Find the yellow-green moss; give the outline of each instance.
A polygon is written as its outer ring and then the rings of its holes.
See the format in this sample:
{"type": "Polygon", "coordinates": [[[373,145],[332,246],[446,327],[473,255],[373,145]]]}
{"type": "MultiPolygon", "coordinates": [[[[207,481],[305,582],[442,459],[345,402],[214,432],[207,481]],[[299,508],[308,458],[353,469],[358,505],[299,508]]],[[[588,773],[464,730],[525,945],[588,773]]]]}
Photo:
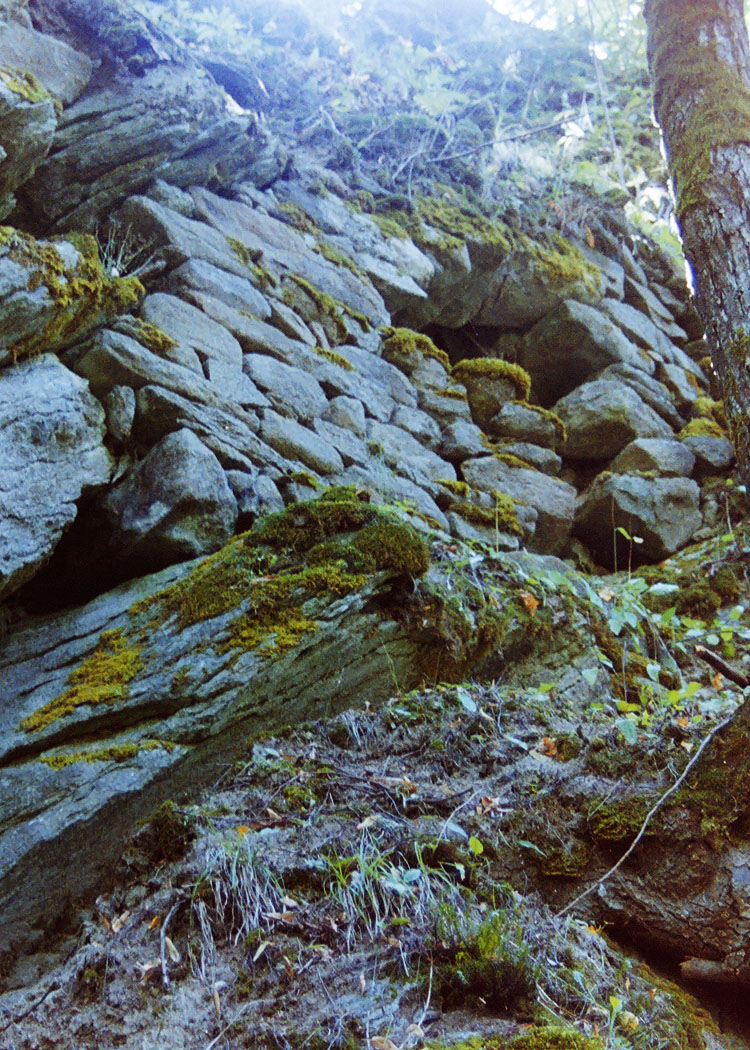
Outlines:
{"type": "Polygon", "coordinates": [[[495,503],[494,508],[485,508],[463,500],[451,500],[448,508],[470,523],[508,533],[522,535],[522,529],[517,517],[514,500],[509,496],[499,492],[494,493],[495,503]]]}
{"type": "Polygon", "coordinates": [[[511,453],[504,452],[494,449],[493,454],[494,458],[515,469],[522,469],[538,471],[538,467],[530,461],[511,453]]]}
{"type": "Polygon", "coordinates": [[[293,505],[256,523],[255,527],[197,565],[187,577],[135,607],[133,613],[152,611],[157,621],[174,614],[180,628],[227,613],[238,612],[219,646],[220,651],[261,648],[264,656],[276,655],[296,645],[304,635],[317,630],[317,622],[302,608],[314,597],[340,597],[363,587],[369,574],[387,570],[402,575],[421,575],[430,563],[426,543],[410,526],[396,520],[368,502],[362,502],[352,488],[333,487],[314,500],[293,505]]]}
{"type": "Polygon", "coordinates": [[[438,361],[446,370],[450,370],[450,360],[447,354],[438,348],[428,336],[408,328],[402,328],[387,326],[382,329],[384,338],[383,347],[383,354],[384,358],[394,364],[407,366],[411,372],[424,356],[438,361]]]}
{"type": "Polygon", "coordinates": [[[507,1044],[509,1050],[604,1050],[604,1041],[599,1037],[588,1037],[574,1029],[555,1025],[535,1027],[532,1031],[518,1036],[507,1044]]]}
{"type": "Polygon", "coordinates": [[[464,387],[448,387],[435,391],[439,396],[467,403],[468,399],[467,393],[464,387]]]}
{"type": "Polygon", "coordinates": [[[527,371],[519,365],[493,358],[478,358],[459,361],[451,370],[451,375],[460,382],[464,383],[473,379],[495,380],[507,380],[515,386],[520,400],[525,402],[528,398],[531,386],[531,379],[527,371]]]}
{"type": "MultiPolygon", "coordinates": [[[[649,792],[635,796],[616,799],[603,798],[595,807],[594,811],[588,820],[590,830],[594,838],[598,840],[619,842],[633,838],[640,830],[649,811],[659,797],[658,793],[649,792]]],[[[656,826],[652,821],[646,831],[646,836],[652,836],[657,833],[656,826]]]]}
{"type": "Polygon", "coordinates": [[[146,739],[140,742],[74,752],[42,755],[39,760],[53,769],[61,769],[74,764],[81,763],[111,762],[118,763],[128,761],[136,757],[140,752],[158,750],[172,751],[177,746],[170,741],[146,739]]]}
{"type": "Polygon", "coordinates": [[[437,479],[437,483],[455,495],[465,499],[470,495],[471,489],[469,485],[464,481],[459,481],[451,479],[437,479]]]}
{"type": "Polygon", "coordinates": [[[16,95],[31,103],[39,103],[52,98],[33,73],[16,69],[11,69],[7,67],[0,67],[0,78],[5,86],[16,95]]]}
{"type": "Polygon", "coordinates": [[[45,728],[54,722],[70,714],[79,707],[89,705],[112,704],[127,697],[130,683],[143,667],[140,646],[127,638],[120,629],[105,632],[101,635],[93,653],[70,673],[67,682],[68,687],[62,694],[22,720],[19,728],[27,732],[36,732],[45,728]]]}
{"type": "MultiPolygon", "coordinates": [[[[348,329],[344,318],[348,317],[358,323],[364,331],[369,331],[371,327],[369,319],[363,314],[352,309],[316,287],[308,280],[296,274],[288,274],[286,279],[296,285],[312,303],[321,319],[329,319],[333,325],[335,338],[340,342],[345,342],[348,337],[348,329]]],[[[293,309],[297,306],[293,290],[287,286],[282,294],[283,301],[293,309]]]]}
{"type": "Polygon", "coordinates": [[[16,359],[46,348],[65,345],[100,321],[128,311],[137,305],[146,291],[136,278],[109,277],[101,264],[93,238],[77,236],[57,238],[49,241],[37,241],[28,234],[15,230],[9,233],[7,226],[3,231],[2,243],[11,259],[29,271],[27,286],[30,292],[43,286],[55,307],[55,314],[40,331],[34,333],[13,348],[16,359]],[[71,243],[78,253],[75,265],[67,265],[55,241],[71,243]]]}
{"type": "Polygon", "coordinates": [[[726,438],[726,434],[719,424],[710,418],[700,417],[689,421],[683,429],[678,433],[680,438],[699,436],[706,436],[722,438],[726,438]]]}
{"type": "Polygon", "coordinates": [[[538,405],[530,403],[526,400],[518,400],[514,402],[536,413],[544,419],[551,423],[555,430],[556,436],[558,441],[561,445],[565,443],[567,439],[567,433],[565,425],[561,418],[555,413],[538,405]]]}
{"type": "Polygon", "coordinates": [[[710,419],[717,423],[721,428],[726,429],[727,423],[724,405],[722,401],[716,400],[704,395],[700,395],[694,402],[691,411],[692,417],[710,419]]]}
{"type": "Polygon", "coordinates": [[[137,322],[137,340],[155,353],[162,355],[167,354],[178,346],[178,342],[158,327],[150,323],[139,319],[137,322]]]}
{"type": "Polygon", "coordinates": [[[350,256],[332,246],[329,242],[319,237],[315,246],[315,250],[327,260],[337,266],[343,267],[368,282],[370,282],[362,268],[358,266],[350,256]]]}
{"type": "Polygon", "coordinates": [[[353,365],[342,355],[332,350],[316,345],[312,348],[317,355],[337,365],[343,369],[351,372],[355,370],[353,365]]]}
{"type": "Polygon", "coordinates": [[[311,233],[318,236],[320,229],[308,213],[299,205],[295,203],[287,201],[279,205],[279,210],[293,227],[303,233],[311,233]]]}
{"type": "Polygon", "coordinates": [[[258,249],[250,249],[238,239],[231,237],[226,237],[227,242],[234,255],[249,269],[253,270],[260,269],[257,265],[258,261],[262,254],[262,251],[258,249]]]}
{"type": "Polygon", "coordinates": [[[322,488],[321,483],[314,475],[301,471],[289,473],[288,477],[289,481],[295,484],[306,486],[310,488],[317,489],[322,488]]]}

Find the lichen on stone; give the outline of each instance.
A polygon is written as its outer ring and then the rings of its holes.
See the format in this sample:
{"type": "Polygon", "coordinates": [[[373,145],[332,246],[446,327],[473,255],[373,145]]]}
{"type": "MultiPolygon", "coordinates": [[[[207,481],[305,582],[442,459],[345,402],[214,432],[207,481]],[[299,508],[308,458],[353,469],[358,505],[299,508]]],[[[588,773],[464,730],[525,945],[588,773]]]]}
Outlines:
{"type": "Polygon", "coordinates": [[[44,88],[34,74],[29,71],[25,71],[18,69],[11,69],[7,67],[0,67],[0,79],[8,89],[28,102],[35,103],[51,100],[51,96],[44,88]]]}

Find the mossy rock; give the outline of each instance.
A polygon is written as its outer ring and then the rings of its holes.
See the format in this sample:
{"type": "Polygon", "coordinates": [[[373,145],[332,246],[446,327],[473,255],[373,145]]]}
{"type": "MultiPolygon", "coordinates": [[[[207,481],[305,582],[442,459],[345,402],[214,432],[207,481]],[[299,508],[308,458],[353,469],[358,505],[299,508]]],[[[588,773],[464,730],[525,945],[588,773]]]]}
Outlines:
{"type": "Polygon", "coordinates": [[[447,354],[435,346],[434,342],[426,335],[407,328],[396,328],[389,326],[382,328],[384,338],[382,350],[382,357],[409,375],[417,368],[424,358],[430,358],[439,362],[446,370],[450,370],[450,361],[447,354]]]}
{"type": "Polygon", "coordinates": [[[536,1027],[530,1032],[520,1035],[507,1044],[509,1050],[604,1050],[605,1044],[599,1036],[589,1037],[571,1028],[554,1025],[536,1027]]]}

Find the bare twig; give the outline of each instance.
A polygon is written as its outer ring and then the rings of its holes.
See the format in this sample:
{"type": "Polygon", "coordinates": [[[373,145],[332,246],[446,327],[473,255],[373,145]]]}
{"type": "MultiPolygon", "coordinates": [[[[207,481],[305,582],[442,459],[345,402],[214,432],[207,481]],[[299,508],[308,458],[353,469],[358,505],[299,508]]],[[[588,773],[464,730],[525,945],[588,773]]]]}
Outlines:
{"type": "Polygon", "coordinates": [[[750,679],[735,669],[715,653],[701,645],[696,645],[694,648],[695,655],[700,659],[707,663],[722,674],[726,678],[743,688],[750,686],[750,679]]]}
{"type": "Polygon", "coordinates": [[[185,903],[184,900],[179,900],[169,911],[162,925],[160,933],[160,954],[162,978],[162,983],[164,988],[168,988],[170,984],[168,973],[168,966],[166,956],[166,940],[168,927],[177,910],[185,903]]]}
{"type": "Polygon", "coordinates": [[[569,122],[570,117],[564,117],[552,122],[541,125],[510,135],[487,140],[479,145],[448,155],[439,155],[427,159],[432,163],[440,163],[457,159],[479,152],[484,149],[500,144],[527,138],[547,130],[552,130],[569,122]]]}
{"type": "Polygon", "coordinates": [[[733,714],[715,727],[705,738],[694,755],[690,760],[682,773],[672,785],[657,801],[649,811],[644,820],[638,833],[630,846],[615,864],[589,887],[579,894],[562,909],[555,914],[554,918],[560,918],[573,908],[578,903],[604,884],[610,877],[616,873],[619,869],[632,854],[644,836],[649,825],[654,816],[670,796],[674,794],[684,781],[708,745],[733,720],[733,714]]]}

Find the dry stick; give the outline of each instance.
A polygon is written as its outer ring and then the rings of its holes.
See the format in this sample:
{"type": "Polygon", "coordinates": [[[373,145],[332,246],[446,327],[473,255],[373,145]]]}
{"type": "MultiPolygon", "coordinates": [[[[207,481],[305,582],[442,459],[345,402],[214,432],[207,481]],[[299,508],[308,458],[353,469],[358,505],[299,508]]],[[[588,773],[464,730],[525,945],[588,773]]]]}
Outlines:
{"type": "Polygon", "coordinates": [[[750,679],[735,669],[714,652],[701,645],[695,645],[694,650],[695,654],[702,660],[707,663],[722,674],[726,678],[743,688],[750,686],[750,679]]]}
{"type": "Polygon", "coordinates": [[[668,798],[677,790],[684,781],[709,743],[733,720],[734,714],[714,728],[705,738],[683,772],[674,783],[657,801],[648,813],[638,833],[628,849],[615,864],[589,887],[578,895],[562,909],[555,914],[554,918],[560,918],[596,889],[604,884],[625,862],[632,854],[645,834],[646,830],[652,819],[668,798]]]}
{"type": "Polygon", "coordinates": [[[571,117],[564,117],[552,122],[499,138],[491,139],[476,146],[447,156],[439,155],[435,157],[428,158],[429,163],[439,163],[462,158],[498,144],[519,140],[547,130],[552,130],[569,122],[571,117]]]}
{"type": "Polygon", "coordinates": [[[162,983],[164,988],[168,988],[170,984],[168,973],[168,967],[166,957],[166,939],[168,927],[174,915],[185,901],[181,900],[172,906],[165,919],[162,925],[160,933],[160,954],[162,978],[162,983]]]}

